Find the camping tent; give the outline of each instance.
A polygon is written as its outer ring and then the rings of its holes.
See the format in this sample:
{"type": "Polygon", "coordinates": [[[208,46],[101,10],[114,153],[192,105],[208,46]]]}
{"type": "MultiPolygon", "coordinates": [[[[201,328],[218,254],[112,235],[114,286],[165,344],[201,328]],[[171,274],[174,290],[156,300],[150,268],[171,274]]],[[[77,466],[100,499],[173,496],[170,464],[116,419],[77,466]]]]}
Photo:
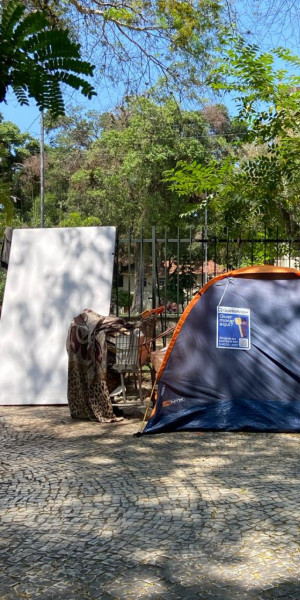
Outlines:
{"type": "Polygon", "coordinates": [[[235,431],[239,430],[285,432],[300,431],[300,270],[267,266],[253,266],[217,276],[205,285],[190,302],[178,323],[158,374],[158,391],[156,405],[143,433],[155,433],[164,431],[203,430],[235,431]]]}

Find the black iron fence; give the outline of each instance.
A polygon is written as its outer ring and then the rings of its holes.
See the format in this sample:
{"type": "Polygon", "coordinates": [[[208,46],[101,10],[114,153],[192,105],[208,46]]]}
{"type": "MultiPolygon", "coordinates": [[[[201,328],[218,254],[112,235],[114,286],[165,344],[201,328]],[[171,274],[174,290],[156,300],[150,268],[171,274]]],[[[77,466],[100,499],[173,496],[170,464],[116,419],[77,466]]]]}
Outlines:
{"type": "Polygon", "coordinates": [[[166,306],[165,317],[178,318],[195,293],[211,278],[232,269],[258,264],[269,264],[299,268],[300,264],[300,238],[284,238],[277,232],[271,236],[267,230],[243,237],[241,233],[232,237],[228,229],[222,236],[212,235],[206,230],[194,232],[190,230],[182,232],[178,229],[176,235],[171,235],[166,231],[162,232],[153,226],[150,235],[144,236],[142,231],[137,237],[129,230],[126,235],[119,233],[117,237],[112,299],[112,310],[117,314],[136,315],[148,308],[156,308],[160,305],[166,306]]]}
{"type": "MultiPolygon", "coordinates": [[[[178,229],[175,236],[166,230],[162,231],[154,226],[144,235],[143,231],[134,236],[130,229],[126,234],[118,232],[115,253],[115,263],[112,294],[112,311],[116,314],[124,314],[132,318],[148,308],[156,308],[161,305],[166,307],[163,326],[167,327],[169,321],[176,321],[196,292],[210,279],[215,276],[233,269],[256,264],[271,264],[281,266],[300,268],[300,236],[286,237],[280,236],[278,231],[272,232],[265,230],[246,235],[232,235],[228,229],[221,236],[213,235],[207,227],[196,231],[191,229],[182,231],[178,229]]],[[[0,287],[0,296],[2,297],[5,284],[5,273],[1,268],[0,287]]]]}

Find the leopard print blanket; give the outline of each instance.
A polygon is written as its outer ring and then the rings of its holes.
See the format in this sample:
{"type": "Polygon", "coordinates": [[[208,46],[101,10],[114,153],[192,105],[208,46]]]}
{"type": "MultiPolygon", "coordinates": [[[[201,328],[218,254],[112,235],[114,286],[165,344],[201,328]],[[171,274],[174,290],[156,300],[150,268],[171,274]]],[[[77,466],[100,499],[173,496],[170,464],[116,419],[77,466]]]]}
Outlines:
{"type": "Polygon", "coordinates": [[[113,377],[110,368],[108,374],[108,359],[106,335],[112,336],[127,329],[124,320],[114,316],[103,317],[91,310],[86,309],[73,319],[69,328],[66,345],[68,354],[68,402],[71,418],[86,418],[100,422],[111,422],[115,420],[107,383],[107,376],[113,377]]]}

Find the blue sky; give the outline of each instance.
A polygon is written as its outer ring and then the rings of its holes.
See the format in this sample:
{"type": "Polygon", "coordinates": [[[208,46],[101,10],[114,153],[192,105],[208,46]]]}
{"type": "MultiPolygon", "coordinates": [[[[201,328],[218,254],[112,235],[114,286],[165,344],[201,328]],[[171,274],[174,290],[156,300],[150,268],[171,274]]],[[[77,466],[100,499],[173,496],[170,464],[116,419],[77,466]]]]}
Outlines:
{"type": "MultiPolygon", "coordinates": [[[[23,133],[27,131],[34,137],[40,137],[40,112],[33,101],[30,104],[30,106],[20,106],[13,92],[9,91],[7,98],[7,104],[0,103],[0,112],[3,116],[4,120],[11,121],[17,125],[23,133]]],[[[120,93],[116,90],[106,88],[90,101],[83,96],[78,92],[74,92],[67,90],[64,94],[64,98],[66,111],[72,106],[82,106],[83,113],[87,110],[96,110],[100,112],[104,112],[111,109],[117,104],[120,99],[120,93]]]]}
{"type": "MultiPolygon", "coordinates": [[[[300,54],[299,44],[300,18],[300,0],[299,5],[289,9],[287,13],[283,12],[282,0],[236,0],[232,0],[231,5],[233,9],[233,18],[237,17],[239,29],[247,36],[250,32],[249,41],[257,42],[263,51],[281,45],[290,49],[294,52],[300,54]],[[259,23],[261,11],[265,11],[267,6],[271,7],[268,12],[268,21],[259,23]],[[281,24],[278,24],[278,13],[281,9],[281,24]],[[252,35],[256,26],[258,35],[252,35]]],[[[27,131],[36,138],[40,138],[40,112],[33,101],[29,107],[19,105],[13,93],[9,92],[7,96],[7,104],[0,104],[0,110],[5,120],[9,120],[16,124],[23,132],[27,131]]],[[[112,110],[121,100],[122,95],[120,88],[114,88],[107,84],[101,86],[97,96],[90,101],[85,98],[78,92],[66,88],[64,96],[66,111],[73,106],[82,106],[82,111],[93,110],[101,112],[112,110]]],[[[229,111],[234,114],[235,105],[232,99],[228,99],[224,102],[228,107],[229,111]]],[[[295,4],[287,2],[284,6],[295,4]]]]}
{"type": "MultiPolygon", "coordinates": [[[[12,91],[9,91],[7,98],[7,104],[3,103],[0,104],[0,112],[3,116],[4,120],[11,121],[17,125],[22,132],[27,132],[35,138],[40,138],[40,112],[33,101],[27,106],[20,106],[12,91]]],[[[116,88],[103,86],[97,90],[98,94],[90,100],[86,98],[79,92],[71,90],[67,88],[64,93],[64,97],[66,112],[72,107],[77,106],[81,106],[83,115],[86,111],[93,110],[100,112],[111,111],[122,99],[122,94],[120,88],[116,88]]],[[[232,115],[237,113],[236,105],[233,98],[227,95],[223,101],[232,115]]],[[[278,63],[278,68],[283,66],[278,63]]],[[[220,98],[216,101],[220,102],[220,98]]]]}

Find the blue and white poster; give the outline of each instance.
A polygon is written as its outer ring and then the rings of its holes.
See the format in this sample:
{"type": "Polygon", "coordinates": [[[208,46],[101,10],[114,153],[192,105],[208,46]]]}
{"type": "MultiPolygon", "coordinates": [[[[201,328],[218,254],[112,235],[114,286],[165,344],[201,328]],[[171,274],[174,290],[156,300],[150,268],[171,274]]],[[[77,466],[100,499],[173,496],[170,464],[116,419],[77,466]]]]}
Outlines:
{"type": "Polygon", "coordinates": [[[251,346],[250,333],[250,309],[233,307],[217,306],[217,348],[221,348],[243,350],[250,350],[251,346]]]}

